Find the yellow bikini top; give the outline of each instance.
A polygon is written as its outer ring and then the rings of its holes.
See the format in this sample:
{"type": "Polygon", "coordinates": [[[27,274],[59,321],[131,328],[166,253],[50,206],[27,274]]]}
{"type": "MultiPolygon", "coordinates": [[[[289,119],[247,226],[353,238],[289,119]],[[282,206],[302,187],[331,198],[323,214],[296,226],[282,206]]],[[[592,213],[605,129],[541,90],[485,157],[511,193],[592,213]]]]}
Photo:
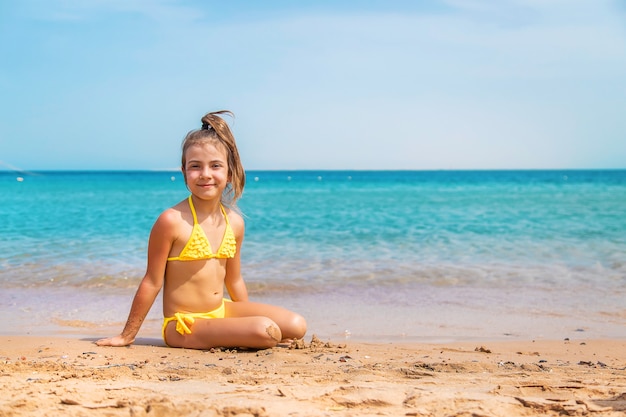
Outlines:
{"type": "Polygon", "coordinates": [[[236,252],[236,239],[224,207],[220,203],[220,207],[226,223],[226,229],[222,241],[218,250],[214,254],[204,231],[197,221],[196,213],[191,196],[188,197],[189,204],[193,217],[194,223],[191,235],[185,246],[177,257],[170,257],[166,259],[169,261],[181,261],[204,260],[216,258],[224,259],[225,258],[233,258],[236,252]]]}

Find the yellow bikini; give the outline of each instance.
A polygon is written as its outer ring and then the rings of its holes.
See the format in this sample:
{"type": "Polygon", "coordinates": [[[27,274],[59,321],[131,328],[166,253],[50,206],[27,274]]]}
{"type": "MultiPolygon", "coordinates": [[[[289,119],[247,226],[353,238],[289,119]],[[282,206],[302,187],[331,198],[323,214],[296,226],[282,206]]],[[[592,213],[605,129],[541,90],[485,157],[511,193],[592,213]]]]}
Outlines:
{"type": "Polygon", "coordinates": [[[196,213],[191,196],[188,197],[189,204],[193,217],[194,223],[191,235],[185,246],[177,257],[169,257],[167,261],[184,261],[203,260],[217,258],[221,259],[234,257],[236,252],[236,241],[235,236],[224,207],[220,204],[220,208],[224,217],[226,223],[226,227],[222,241],[216,253],[214,253],[204,231],[198,222],[196,213]]]}
{"type": "Polygon", "coordinates": [[[231,302],[231,300],[223,299],[220,307],[210,312],[204,313],[175,313],[175,316],[164,318],[164,322],[162,328],[162,335],[163,339],[167,345],[165,334],[165,331],[168,324],[172,321],[176,321],[176,331],[182,335],[193,333],[189,327],[194,323],[196,318],[206,319],[221,318],[225,318],[225,302],[231,302]]]}
{"type": "MultiPolygon", "coordinates": [[[[188,197],[189,204],[193,217],[194,223],[191,235],[185,246],[177,257],[169,257],[167,261],[185,261],[233,258],[236,253],[236,239],[224,207],[220,205],[221,210],[226,223],[226,227],[222,241],[217,252],[213,252],[209,241],[204,231],[198,222],[196,213],[191,196],[188,197]]],[[[165,334],[165,330],[168,324],[172,321],[176,321],[176,331],[182,335],[191,334],[190,326],[194,323],[197,318],[205,319],[220,318],[224,318],[225,312],[225,303],[231,300],[223,299],[221,305],[216,309],[210,312],[202,313],[177,313],[173,316],[164,318],[164,322],[162,328],[162,337],[166,344],[165,334]]]]}

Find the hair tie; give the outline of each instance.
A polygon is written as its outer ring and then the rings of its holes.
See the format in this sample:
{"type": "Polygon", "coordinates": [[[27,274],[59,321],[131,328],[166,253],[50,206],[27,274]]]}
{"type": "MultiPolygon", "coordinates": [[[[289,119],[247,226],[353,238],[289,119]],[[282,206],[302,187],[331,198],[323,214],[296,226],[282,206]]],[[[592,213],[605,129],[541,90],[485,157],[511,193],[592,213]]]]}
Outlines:
{"type": "Polygon", "coordinates": [[[202,130],[208,130],[212,127],[207,123],[203,123],[201,129],[202,130]]]}

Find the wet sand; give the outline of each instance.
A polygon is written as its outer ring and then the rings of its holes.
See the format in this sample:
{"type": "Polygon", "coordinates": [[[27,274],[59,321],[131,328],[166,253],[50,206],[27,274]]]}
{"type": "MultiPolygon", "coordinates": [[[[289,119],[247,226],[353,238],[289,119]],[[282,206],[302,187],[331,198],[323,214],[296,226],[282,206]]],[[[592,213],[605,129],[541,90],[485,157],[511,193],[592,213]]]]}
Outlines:
{"type": "Polygon", "coordinates": [[[0,336],[0,417],[53,415],[82,416],[447,416],[559,416],[566,415],[623,416],[626,412],[626,339],[601,340],[585,339],[438,343],[393,343],[331,342],[308,336],[301,344],[260,351],[228,350],[199,351],[166,348],[159,339],[140,339],[135,345],[125,348],[98,347],[89,339],[29,336],[0,336]]]}

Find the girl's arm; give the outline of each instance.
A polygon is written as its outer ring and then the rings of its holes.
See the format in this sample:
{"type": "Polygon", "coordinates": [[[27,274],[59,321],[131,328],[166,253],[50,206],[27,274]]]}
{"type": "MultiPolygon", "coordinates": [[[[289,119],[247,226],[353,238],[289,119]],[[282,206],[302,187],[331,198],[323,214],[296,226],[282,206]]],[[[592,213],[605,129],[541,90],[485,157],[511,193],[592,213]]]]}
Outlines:
{"type": "Polygon", "coordinates": [[[242,217],[234,212],[229,212],[229,219],[234,232],[237,244],[237,248],[235,256],[228,260],[226,268],[225,283],[226,288],[233,302],[234,301],[248,301],[248,294],[246,285],[241,273],[241,249],[244,237],[245,226],[242,217]]]}
{"type": "Polygon", "coordinates": [[[166,211],[157,220],[151,231],[148,246],[148,257],[146,273],[139,286],[134,297],[126,324],[121,334],[116,337],[98,340],[96,344],[103,346],[125,346],[133,343],[137,334],[164,282],[164,276],[167,259],[173,241],[172,212],[166,211]]]}

